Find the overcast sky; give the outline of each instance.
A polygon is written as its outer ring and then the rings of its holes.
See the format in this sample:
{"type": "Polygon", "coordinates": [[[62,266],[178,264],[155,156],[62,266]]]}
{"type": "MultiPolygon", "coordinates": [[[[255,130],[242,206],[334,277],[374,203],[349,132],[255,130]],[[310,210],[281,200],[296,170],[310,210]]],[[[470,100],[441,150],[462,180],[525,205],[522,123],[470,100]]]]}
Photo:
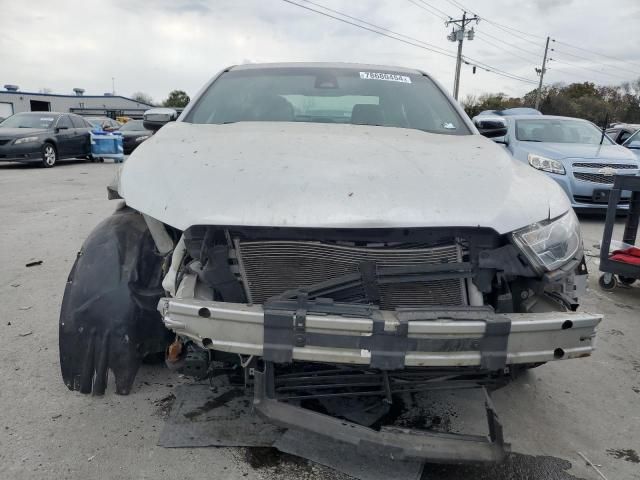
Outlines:
{"type": "MultiPolygon", "coordinates": [[[[114,76],[116,94],[128,95],[141,90],[160,102],[171,89],[184,89],[192,97],[208,79],[224,66],[246,62],[299,61],[346,61],[387,64],[421,68],[431,73],[448,88],[452,87],[455,60],[356,28],[278,0],[30,0],[26,2],[0,0],[0,84],[17,83],[23,91],[37,91],[46,87],[57,93],[71,93],[74,87],[86,88],[86,94],[100,94],[111,91],[114,76]]],[[[464,44],[464,55],[503,71],[536,81],[535,67],[540,65],[546,34],[556,39],[547,77],[549,82],[593,81],[603,84],[615,84],[640,77],[640,0],[619,0],[608,4],[595,0],[458,0],[484,18],[475,28],[479,35],[464,44]],[[626,60],[621,62],[576,49],[558,41],[626,60]],[[527,36],[498,27],[504,25],[535,36],[527,36]]],[[[448,31],[443,20],[407,0],[312,0],[317,3],[455,53],[456,45],[446,40],[448,31]]],[[[469,65],[462,72],[461,95],[501,91],[511,95],[521,95],[535,86],[480,70],[474,75],[469,65]]],[[[448,15],[459,17],[463,12],[448,0],[424,0],[431,6],[448,15]]],[[[293,0],[317,9],[303,0],[293,0]]]]}

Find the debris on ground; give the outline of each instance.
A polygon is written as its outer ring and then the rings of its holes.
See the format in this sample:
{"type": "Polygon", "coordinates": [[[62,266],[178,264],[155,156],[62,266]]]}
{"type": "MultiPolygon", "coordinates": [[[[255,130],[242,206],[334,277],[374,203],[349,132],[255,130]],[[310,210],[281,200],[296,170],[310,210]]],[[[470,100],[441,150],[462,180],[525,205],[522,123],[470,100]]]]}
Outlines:
{"type": "Polygon", "coordinates": [[[15,283],[11,284],[12,285],[10,286],[15,288],[21,286],[21,284],[19,283],[15,283]]]}
{"type": "Polygon", "coordinates": [[[580,457],[586,462],[586,465],[592,467],[600,477],[604,480],[608,480],[606,476],[600,471],[598,467],[602,465],[596,465],[587,458],[583,453],[579,452],[577,452],[580,457]]]}
{"type": "Polygon", "coordinates": [[[161,417],[167,417],[171,411],[172,408],[175,401],[176,397],[172,392],[170,394],[153,402],[156,407],[154,414],[161,417]]]}
{"type": "Polygon", "coordinates": [[[27,331],[29,332],[20,333],[19,336],[21,337],[25,337],[33,334],[33,331],[27,331]]]}
{"type": "Polygon", "coordinates": [[[636,463],[640,463],[640,456],[635,450],[629,449],[608,449],[607,453],[617,459],[621,459],[629,462],[636,463]]]}
{"type": "Polygon", "coordinates": [[[36,260],[34,261],[29,262],[24,266],[29,267],[38,266],[43,264],[43,260],[36,260]]]}
{"type": "Polygon", "coordinates": [[[20,308],[18,309],[24,311],[29,310],[34,307],[32,306],[34,305],[31,305],[29,306],[18,307],[20,308]]]}

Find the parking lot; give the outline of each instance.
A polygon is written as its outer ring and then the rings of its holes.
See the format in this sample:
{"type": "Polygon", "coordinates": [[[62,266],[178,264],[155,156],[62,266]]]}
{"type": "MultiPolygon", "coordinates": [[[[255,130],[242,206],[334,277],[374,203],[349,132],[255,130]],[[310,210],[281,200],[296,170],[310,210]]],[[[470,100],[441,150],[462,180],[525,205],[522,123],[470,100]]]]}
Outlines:
{"type": "MultiPolygon", "coordinates": [[[[229,478],[335,478],[331,470],[284,456],[261,463],[243,449],[168,449],[156,446],[173,390],[178,383],[187,381],[159,366],[144,365],[130,396],[116,396],[111,388],[104,397],[91,397],[67,390],[60,377],[58,357],[58,315],[66,279],[78,249],[89,232],[115,209],[116,202],[107,200],[106,186],[117,168],[113,163],[96,164],[69,162],[48,170],[15,164],[0,165],[0,240],[2,245],[0,279],[0,374],[3,378],[0,393],[0,478],[101,478],[108,472],[110,478],[229,478]],[[29,262],[43,262],[27,268],[29,262]]],[[[513,451],[519,453],[505,467],[473,468],[473,476],[464,476],[467,467],[426,467],[423,478],[464,478],[597,479],[602,477],[580,457],[579,451],[592,461],[609,480],[640,478],[640,416],[637,406],[640,401],[640,317],[640,286],[622,287],[611,293],[602,292],[597,285],[597,247],[602,234],[603,217],[582,215],[581,221],[591,274],[589,294],[584,299],[582,309],[607,315],[599,330],[597,352],[588,360],[551,363],[530,372],[493,396],[513,451]],[[553,459],[531,458],[544,455],[553,459]]]]}

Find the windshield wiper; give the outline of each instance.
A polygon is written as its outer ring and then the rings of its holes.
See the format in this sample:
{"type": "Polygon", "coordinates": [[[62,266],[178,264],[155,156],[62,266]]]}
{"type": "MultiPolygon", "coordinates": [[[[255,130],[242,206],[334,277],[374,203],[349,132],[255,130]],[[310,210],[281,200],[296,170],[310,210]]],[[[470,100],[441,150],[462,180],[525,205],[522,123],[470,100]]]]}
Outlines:
{"type": "Polygon", "coordinates": [[[605,116],[604,122],[602,126],[602,132],[599,144],[602,145],[605,135],[606,128],[608,124],[609,115],[608,111],[605,116]]]}

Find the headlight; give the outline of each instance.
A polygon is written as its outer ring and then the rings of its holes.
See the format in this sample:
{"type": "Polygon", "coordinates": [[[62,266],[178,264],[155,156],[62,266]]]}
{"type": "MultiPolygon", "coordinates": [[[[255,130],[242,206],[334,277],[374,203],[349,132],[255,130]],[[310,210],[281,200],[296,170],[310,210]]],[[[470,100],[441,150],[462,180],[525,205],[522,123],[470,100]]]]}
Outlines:
{"type": "Polygon", "coordinates": [[[34,142],[38,140],[38,137],[34,136],[30,137],[26,137],[20,138],[15,140],[14,144],[16,144],[16,145],[25,143],[34,142]]]}
{"type": "Polygon", "coordinates": [[[535,269],[539,271],[546,270],[550,271],[558,268],[575,256],[578,251],[582,246],[582,242],[579,223],[574,211],[571,210],[562,216],[555,219],[537,223],[513,232],[512,237],[514,242],[524,254],[535,269]]]}
{"type": "Polygon", "coordinates": [[[135,142],[141,142],[149,138],[149,136],[140,136],[135,138],[135,142]]]}
{"type": "Polygon", "coordinates": [[[566,172],[564,167],[561,162],[538,155],[529,153],[528,156],[528,161],[531,166],[536,169],[552,173],[560,174],[564,175],[566,172]]]}

